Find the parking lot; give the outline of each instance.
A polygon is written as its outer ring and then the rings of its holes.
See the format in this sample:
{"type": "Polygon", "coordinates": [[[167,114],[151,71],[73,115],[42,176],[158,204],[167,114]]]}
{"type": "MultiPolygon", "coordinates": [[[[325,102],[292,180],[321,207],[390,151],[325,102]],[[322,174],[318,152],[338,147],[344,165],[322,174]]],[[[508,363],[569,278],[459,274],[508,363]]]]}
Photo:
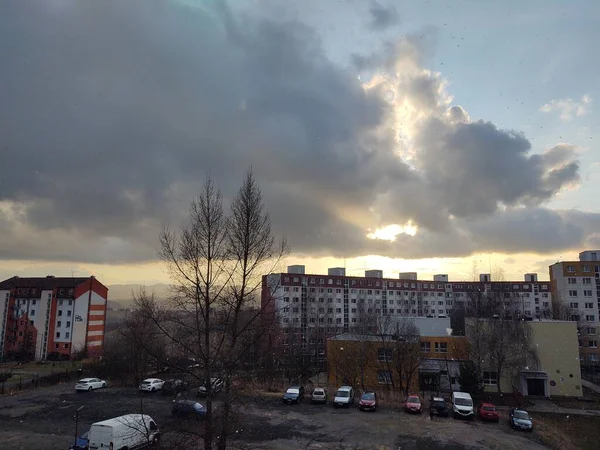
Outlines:
{"type": "MultiPolygon", "coordinates": [[[[306,402],[298,405],[284,405],[278,395],[238,396],[235,407],[237,418],[231,444],[240,448],[295,449],[303,448],[420,449],[448,448],[453,449],[487,448],[494,449],[544,449],[536,433],[513,432],[504,419],[497,424],[439,418],[430,419],[428,415],[409,415],[397,409],[382,407],[375,413],[358,411],[356,407],[336,409],[329,405],[312,405],[306,402]]],[[[3,449],[66,449],[73,441],[75,430],[74,411],[80,406],[85,406],[80,413],[79,434],[83,433],[94,422],[127,413],[143,412],[152,416],[158,423],[164,435],[162,448],[174,448],[184,432],[202,432],[201,422],[195,421],[182,421],[171,416],[170,406],[172,398],[156,394],[139,394],[135,388],[112,387],[87,393],[76,393],[72,385],[63,384],[47,388],[24,392],[16,395],[0,397],[0,441],[3,449]]],[[[194,448],[192,441],[187,440],[180,448],[194,448]]]]}

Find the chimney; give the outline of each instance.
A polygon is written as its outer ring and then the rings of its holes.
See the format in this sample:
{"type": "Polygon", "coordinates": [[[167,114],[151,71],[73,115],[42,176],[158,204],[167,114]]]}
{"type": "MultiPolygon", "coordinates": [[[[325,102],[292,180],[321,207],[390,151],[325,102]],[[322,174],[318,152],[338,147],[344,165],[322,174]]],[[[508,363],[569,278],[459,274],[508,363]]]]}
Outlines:
{"type": "Polygon", "coordinates": [[[417,272],[406,272],[402,273],[399,273],[399,279],[412,280],[417,280],[417,272]]]}
{"type": "Polygon", "coordinates": [[[345,276],[345,268],[339,267],[335,267],[337,268],[329,268],[328,271],[328,275],[333,276],[345,276]]]}

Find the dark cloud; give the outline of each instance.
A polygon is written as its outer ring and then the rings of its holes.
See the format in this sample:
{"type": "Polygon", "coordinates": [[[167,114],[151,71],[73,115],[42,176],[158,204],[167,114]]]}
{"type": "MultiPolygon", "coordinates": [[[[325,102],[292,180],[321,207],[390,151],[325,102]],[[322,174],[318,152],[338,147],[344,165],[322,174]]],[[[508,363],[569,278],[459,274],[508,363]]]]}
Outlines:
{"type": "MultiPolygon", "coordinates": [[[[195,7],[183,2],[116,1],[84,2],[67,1],[7,2],[0,4],[0,100],[0,134],[3,138],[0,161],[0,254],[2,258],[114,262],[154,259],[157,233],[162,223],[182,221],[190,201],[208,172],[218,181],[227,199],[235,193],[244,170],[252,166],[263,188],[277,231],[287,236],[295,252],[307,255],[354,256],[372,254],[407,257],[464,255],[498,246],[501,241],[482,224],[507,222],[518,233],[510,211],[521,211],[523,205],[538,209],[563,187],[579,179],[572,146],[562,145],[535,156],[526,138],[517,132],[501,130],[487,122],[471,122],[464,108],[449,105],[441,76],[423,69],[423,57],[430,49],[428,34],[408,36],[370,56],[354,55],[355,66],[376,76],[395,75],[366,89],[351,71],[333,63],[324,52],[317,30],[298,22],[242,17],[222,2],[195,7]],[[366,239],[367,230],[410,220],[420,228],[416,236],[400,235],[394,243],[366,239]],[[398,129],[413,127],[413,162],[399,158],[398,129]],[[399,105],[410,106],[405,124],[394,123],[399,105]]],[[[592,226],[575,229],[569,241],[564,226],[548,224],[541,232],[556,244],[537,239],[538,252],[576,244],[595,232],[592,226]]],[[[508,233],[504,238],[520,243],[519,237],[508,233]]]]}
{"type": "Polygon", "coordinates": [[[384,6],[376,1],[372,1],[369,9],[370,17],[369,27],[373,30],[383,30],[399,23],[399,15],[396,9],[393,5],[384,6]]]}

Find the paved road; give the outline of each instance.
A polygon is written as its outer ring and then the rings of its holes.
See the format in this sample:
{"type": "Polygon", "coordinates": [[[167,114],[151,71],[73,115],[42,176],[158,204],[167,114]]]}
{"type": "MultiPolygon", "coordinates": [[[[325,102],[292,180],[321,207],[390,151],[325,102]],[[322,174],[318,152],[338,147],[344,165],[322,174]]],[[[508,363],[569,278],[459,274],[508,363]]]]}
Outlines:
{"type": "MultiPolygon", "coordinates": [[[[431,420],[428,415],[410,415],[396,409],[383,407],[375,413],[359,412],[356,407],[337,409],[329,405],[283,405],[279,397],[257,397],[241,396],[236,400],[233,439],[239,444],[273,450],[296,449],[382,449],[425,450],[443,448],[454,450],[491,449],[514,450],[530,449],[537,450],[546,448],[535,433],[524,433],[511,430],[504,416],[498,424],[438,418],[431,420]]],[[[170,413],[171,398],[155,394],[141,395],[136,389],[111,387],[89,393],[76,394],[72,384],[63,384],[0,398],[0,441],[3,450],[20,449],[65,449],[72,442],[75,425],[73,415],[76,408],[82,405],[79,428],[81,433],[94,422],[122,414],[143,411],[155,419],[164,433],[163,448],[199,448],[198,440],[176,447],[175,443],[184,433],[201,432],[202,427],[196,420],[192,423],[173,418],[170,413]]]]}

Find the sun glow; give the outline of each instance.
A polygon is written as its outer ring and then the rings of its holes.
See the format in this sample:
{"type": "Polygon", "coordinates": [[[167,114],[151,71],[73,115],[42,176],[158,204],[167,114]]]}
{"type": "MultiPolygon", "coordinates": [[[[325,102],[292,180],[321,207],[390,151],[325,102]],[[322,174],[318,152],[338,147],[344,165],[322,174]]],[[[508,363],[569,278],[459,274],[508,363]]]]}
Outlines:
{"type": "Polygon", "coordinates": [[[417,226],[410,221],[403,225],[393,224],[375,230],[367,234],[368,239],[377,239],[382,240],[395,241],[399,234],[404,234],[412,236],[415,236],[417,232],[417,226]]]}

